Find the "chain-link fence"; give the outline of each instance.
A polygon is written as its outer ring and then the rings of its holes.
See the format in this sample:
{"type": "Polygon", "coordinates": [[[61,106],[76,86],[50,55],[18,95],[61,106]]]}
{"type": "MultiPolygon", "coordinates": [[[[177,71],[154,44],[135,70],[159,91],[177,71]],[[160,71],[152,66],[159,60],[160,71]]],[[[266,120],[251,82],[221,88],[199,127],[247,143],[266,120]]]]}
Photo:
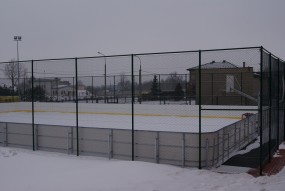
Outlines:
{"type": "Polygon", "coordinates": [[[78,155],[92,155],[131,160],[138,160],[202,168],[207,168],[217,166],[227,161],[232,164],[244,166],[244,159],[251,160],[251,167],[260,168],[260,173],[265,162],[269,160],[284,138],[284,61],[273,55],[262,47],[247,48],[140,54],[63,59],[54,59],[27,61],[13,61],[0,63],[0,102],[1,107],[0,118],[0,142],[5,146],[29,147],[35,150],[48,150],[65,152],[78,155]],[[246,154],[242,155],[236,153],[242,149],[246,149],[246,154]],[[253,145],[253,149],[249,149],[248,145],[253,145]]]}

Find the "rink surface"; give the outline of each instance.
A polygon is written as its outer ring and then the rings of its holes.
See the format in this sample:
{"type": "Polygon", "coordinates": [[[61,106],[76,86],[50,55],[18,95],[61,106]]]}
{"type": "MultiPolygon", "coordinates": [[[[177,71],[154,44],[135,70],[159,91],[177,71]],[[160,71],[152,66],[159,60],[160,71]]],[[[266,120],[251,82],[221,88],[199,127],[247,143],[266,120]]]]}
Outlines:
{"type": "MultiPolygon", "coordinates": [[[[169,116],[156,116],[134,115],[134,129],[137,130],[160,131],[181,132],[188,132],[199,133],[199,117],[175,116],[167,115],[169,116]]],[[[96,114],[80,113],[78,116],[78,121],[79,127],[103,128],[122,129],[132,129],[132,118],[131,114],[118,115],[110,114],[96,114]]],[[[54,112],[35,112],[34,116],[34,120],[35,124],[55,125],[64,126],[76,126],[76,113],[54,112]]],[[[234,123],[240,119],[234,118],[227,118],[220,116],[222,117],[202,117],[201,123],[202,125],[202,132],[214,132],[226,126],[234,123]]],[[[32,124],[32,112],[0,112],[0,122],[6,122],[19,123],[32,124]]]]}

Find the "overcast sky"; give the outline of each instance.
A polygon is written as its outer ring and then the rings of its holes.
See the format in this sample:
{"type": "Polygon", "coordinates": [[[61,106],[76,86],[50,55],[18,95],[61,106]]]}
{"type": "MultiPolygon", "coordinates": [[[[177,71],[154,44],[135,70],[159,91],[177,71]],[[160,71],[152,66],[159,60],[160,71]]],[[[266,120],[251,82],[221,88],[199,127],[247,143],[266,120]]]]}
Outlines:
{"type": "Polygon", "coordinates": [[[8,61],[16,57],[16,44],[13,40],[13,35],[21,35],[23,40],[19,43],[20,55],[20,60],[91,56],[98,56],[97,52],[100,51],[107,55],[153,52],[175,51],[252,46],[262,46],[283,59],[285,58],[285,0],[279,0],[160,0],[105,0],[99,1],[91,0],[0,0],[0,61],[8,61]]]}

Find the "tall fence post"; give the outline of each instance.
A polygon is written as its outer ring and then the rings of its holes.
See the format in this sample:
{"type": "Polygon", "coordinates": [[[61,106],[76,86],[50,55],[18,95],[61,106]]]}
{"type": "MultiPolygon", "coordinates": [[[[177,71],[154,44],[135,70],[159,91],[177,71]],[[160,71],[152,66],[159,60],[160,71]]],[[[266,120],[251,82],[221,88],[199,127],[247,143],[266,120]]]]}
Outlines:
{"type": "Polygon", "coordinates": [[[113,87],[113,91],[114,103],[116,103],[116,99],[115,101],[116,97],[116,77],[114,74],[113,79],[113,84],[114,82],[113,87]]]}
{"type": "Polygon", "coordinates": [[[107,103],[107,69],[106,66],[107,68],[106,61],[106,56],[104,55],[105,64],[104,67],[104,103],[107,103]]]}
{"type": "Polygon", "coordinates": [[[131,66],[132,80],[131,85],[132,83],[132,90],[131,88],[132,92],[132,161],[134,161],[134,83],[135,85],[134,80],[134,56],[132,53],[131,58],[131,66]]]}
{"type": "Polygon", "coordinates": [[[92,92],[91,95],[92,93],[91,97],[92,101],[93,104],[94,96],[94,78],[93,80],[94,77],[92,75],[91,79],[92,77],[92,87],[91,91],[92,92]]]}
{"type": "Polygon", "coordinates": [[[260,168],[259,174],[262,175],[263,165],[263,131],[262,133],[263,129],[263,118],[262,114],[263,114],[262,108],[263,102],[263,48],[261,45],[260,50],[260,85],[259,102],[259,120],[260,138],[260,150],[259,157],[260,159],[259,164],[260,168]]]}
{"type": "MultiPolygon", "coordinates": [[[[240,76],[241,79],[240,80],[240,89],[242,93],[243,91],[243,74],[241,71],[240,76]]],[[[241,96],[240,95],[241,99],[241,105],[245,105],[245,103],[243,103],[243,97],[241,96]]],[[[244,63],[244,68],[245,66],[245,61],[244,63]]]]}
{"type": "Polygon", "coordinates": [[[32,77],[31,81],[32,85],[32,97],[31,95],[32,99],[32,137],[33,151],[35,151],[35,130],[34,115],[34,62],[32,59],[31,63],[32,77]]]}
{"type": "Polygon", "coordinates": [[[187,74],[184,75],[185,83],[185,103],[187,106],[188,102],[188,97],[189,91],[188,93],[188,88],[187,85],[188,87],[187,81],[188,83],[187,74]]]}
{"type": "Polygon", "coordinates": [[[202,169],[201,162],[201,154],[202,150],[201,145],[201,108],[202,110],[201,105],[201,96],[202,98],[201,93],[201,50],[199,50],[199,76],[198,74],[199,78],[199,169],[202,169]]]}
{"type": "Polygon", "coordinates": [[[271,66],[272,68],[271,58],[272,56],[270,52],[269,57],[269,84],[268,88],[269,94],[269,123],[268,121],[269,125],[269,142],[268,146],[269,158],[269,162],[271,162],[272,156],[271,157],[272,141],[272,135],[271,131],[272,123],[272,93],[271,89],[272,85],[272,70],[271,66]]]}
{"type": "Polygon", "coordinates": [[[212,72],[211,77],[211,99],[212,101],[211,100],[213,106],[214,104],[214,75],[212,72]]]}
{"type": "MultiPolygon", "coordinates": [[[[284,101],[285,97],[284,98],[285,95],[283,94],[283,124],[284,132],[282,133],[284,133],[283,137],[283,141],[285,141],[285,99],[284,101]]],[[[282,64],[283,62],[283,81],[285,84],[285,63],[283,60],[282,64]]],[[[283,88],[283,92],[285,91],[283,88]]]]}
{"type": "Polygon", "coordinates": [[[76,101],[76,140],[77,140],[76,142],[77,156],[79,156],[79,152],[80,154],[79,149],[79,126],[78,111],[78,62],[77,64],[78,60],[79,59],[75,58],[75,75],[76,91],[75,93],[76,99],[75,103],[76,101]]]}
{"type": "MultiPolygon", "coordinates": [[[[158,86],[160,91],[161,91],[161,77],[160,74],[158,75],[158,86]]],[[[161,99],[162,98],[161,93],[159,92],[159,95],[158,96],[159,96],[160,106],[162,101],[161,99]]],[[[165,104],[165,99],[164,99],[164,104],[165,104]]],[[[155,95],[156,97],[157,95],[155,95]]],[[[156,74],[155,74],[156,75],[156,74]]],[[[157,93],[156,93],[157,94],[157,93]]],[[[156,98],[157,99],[157,98],[156,98]]]]}
{"type": "Polygon", "coordinates": [[[277,150],[279,150],[280,138],[280,120],[279,122],[280,118],[280,114],[279,111],[280,113],[279,108],[280,110],[279,103],[280,99],[279,94],[280,94],[279,90],[280,84],[280,79],[279,74],[280,68],[279,64],[280,66],[280,61],[278,58],[277,73],[277,85],[278,83],[277,88],[278,86],[277,91],[277,109],[276,107],[277,111],[277,140],[276,138],[277,142],[277,150]]]}

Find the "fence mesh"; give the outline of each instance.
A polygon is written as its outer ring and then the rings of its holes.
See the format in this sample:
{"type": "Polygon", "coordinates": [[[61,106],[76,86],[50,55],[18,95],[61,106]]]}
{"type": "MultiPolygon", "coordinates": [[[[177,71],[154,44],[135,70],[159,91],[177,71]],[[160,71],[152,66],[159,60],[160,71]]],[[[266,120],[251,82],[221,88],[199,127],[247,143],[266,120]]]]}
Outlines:
{"type": "Polygon", "coordinates": [[[183,52],[145,54],[114,56],[104,56],[85,58],[43,60],[19,62],[13,61],[0,63],[0,98],[1,104],[0,123],[1,143],[5,146],[9,145],[28,146],[34,149],[59,151],[81,155],[91,155],[132,160],[139,160],[186,166],[193,166],[201,168],[209,168],[225,163],[243,166],[247,163],[256,168],[262,166],[273,154],[284,139],[284,61],[274,56],[269,52],[261,47],[215,50],[207,50],[183,52]],[[246,149],[249,144],[253,149],[243,154],[237,152],[242,149],[246,149]]]}

